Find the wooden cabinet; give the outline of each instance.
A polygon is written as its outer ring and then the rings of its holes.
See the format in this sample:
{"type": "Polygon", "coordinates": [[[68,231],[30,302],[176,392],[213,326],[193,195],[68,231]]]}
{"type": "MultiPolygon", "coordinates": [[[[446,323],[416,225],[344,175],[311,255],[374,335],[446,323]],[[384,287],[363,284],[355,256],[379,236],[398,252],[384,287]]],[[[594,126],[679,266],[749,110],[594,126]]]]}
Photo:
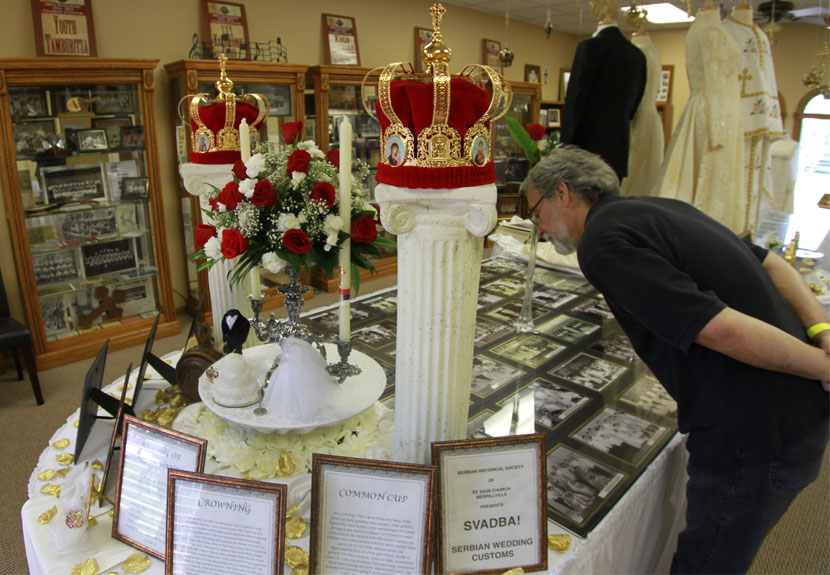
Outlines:
{"type": "Polygon", "coordinates": [[[46,369],[94,356],[109,337],[111,350],[139,344],[146,338],[156,315],[161,314],[157,338],[179,333],[171,287],[160,185],[154,101],[154,70],[159,61],[87,58],[41,58],[33,59],[0,59],[0,149],[2,153],[2,186],[26,321],[31,331],[39,369],[46,369]]]}
{"type": "MultiPolygon", "coordinates": [[[[269,102],[270,114],[260,133],[261,141],[269,146],[280,147],[282,140],[281,127],[284,123],[303,119],[305,115],[306,66],[280,63],[268,63],[228,60],[226,64],[227,75],[234,83],[233,91],[237,94],[256,93],[263,95],[269,102]]],[[[191,145],[191,127],[183,123],[178,114],[177,106],[182,97],[190,94],[207,93],[216,96],[215,83],[220,74],[218,60],[180,60],[164,66],[171,81],[171,115],[179,166],[188,161],[188,151],[191,145]]],[[[200,294],[208,289],[208,271],[197,271],[194,245],[193,230],[202,220],[199,198],[189,195],[181,184],[179,190],[186,258],[186,270],[188,283],[187,310],[192,315],[198,305],[200,294]]],[[[275,276],[260,268],[260,284],[265,297],[264,308],[271,309],[282,304],[283,296],[277,294],[277,284],[288,283],[287,275],[275,276]]],[[[203,319],[211,318],[209,296],[203,307],[203,319]]]]}

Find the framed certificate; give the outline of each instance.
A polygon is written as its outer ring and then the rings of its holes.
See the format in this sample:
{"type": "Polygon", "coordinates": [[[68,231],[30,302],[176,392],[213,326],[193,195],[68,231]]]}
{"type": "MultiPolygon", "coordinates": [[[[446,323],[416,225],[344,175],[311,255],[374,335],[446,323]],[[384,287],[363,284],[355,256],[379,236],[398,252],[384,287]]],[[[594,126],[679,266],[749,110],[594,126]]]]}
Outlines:
{"type": "Polygon", "coordinates": [[[170,575],[177,573],[223,574],[244,572],[248,573],[283,574],[285,501],[287,489],[285,485],[215,476],[169,469],[167,486],[167,528],[165,574],[170,575]]]}
{"type": "Polygon", "coordinates": [[[91,0],[31,0],[36,40],[36,56],[97,56],[91,0]]]}
{"type": "Polygon", "coordinates": [[[501,42],[488,39],[482,39],[482,63],[501,73],[503,71],[501,61],[499,57],[499,54],[501,50],[501,42]]]}
{"type": "Polygon", "coordinates": [[[526,571],[547,570],[546,461],[545,437],[541,433],[499,438],[434,442],[432,446],[432,459],[438,470],[437,525],[437,573],[500,573],[519,566],[526,571]]]}
{"type": "Polygon", "coordinates": [[[122,439],[113,518],[112,537],[164,561],[166,546],[166,528],[168,468],[201,473],[204,468],[207,441],[149,423],[126,415],[122,427],[122,439]]]}
{"type": "Polygon", "coordinates": [[[248,48],[249,42],[245,8],[243,4],[235,2],[202,0],[203,22],[203,31],[204,37],[212,46],[214,58],[223,53],[230,59],[245,60],[249,59],[249,52],[248,48]]]}
{"type": "Polygon", "coordinates": [[[322,30],[324,38],[325,54],[325,63],[332,65],[353,65],[360,66],[360,59],[355,19],[348,17],[322,13],[322,30]]]}
{"type": "Polygon", "coordinates": [[[312,462],[312,499],[309,573],[351,572],[387,572],[393,564],[397,573],[430,573],[430,551],[432,547],[433,491],[435,469],[431,466],[390,462],[314,454],[312,462]]]}

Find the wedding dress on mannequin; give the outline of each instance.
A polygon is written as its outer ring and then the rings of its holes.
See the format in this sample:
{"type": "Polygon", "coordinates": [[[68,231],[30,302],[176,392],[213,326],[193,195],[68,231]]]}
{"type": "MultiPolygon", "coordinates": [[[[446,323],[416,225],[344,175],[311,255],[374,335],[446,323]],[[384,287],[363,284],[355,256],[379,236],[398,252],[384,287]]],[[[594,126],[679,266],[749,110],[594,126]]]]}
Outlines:
{"type": "Polygon", "coordinates": [[[631,40],[646,56],[647,74],[644,94],[631,122],[631,129],[628,170],[628,176],[621,182],[621,195],[646,195],[656,179],[663,159],[664,149],[664,136],[662,122],[656,106],[656,101],[661,75],[662,65],[660,55],[650,36],[644,32],[637,32],[631,40]]]}
{"type": "Polygon", "coordinates": [[[718,8],[705,8],[699,11],[687,34],[685,42],[687,71],[690,83],[690,96],[668,148],[652,195],[679,199],[692,204],[739,234],[745,228],[742,198],[744,188],[743,155],[743,126],[740,111],[740,95],[738,83],[738,69],[740,61],[740,48],[721,23],[718,8]]]}

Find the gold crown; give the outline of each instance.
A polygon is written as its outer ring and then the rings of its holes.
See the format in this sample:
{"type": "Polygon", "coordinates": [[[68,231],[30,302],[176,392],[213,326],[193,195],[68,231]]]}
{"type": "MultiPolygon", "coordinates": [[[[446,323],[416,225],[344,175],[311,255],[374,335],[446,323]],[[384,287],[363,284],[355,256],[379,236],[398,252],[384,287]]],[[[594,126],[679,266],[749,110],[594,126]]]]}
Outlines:
{"type": "Polygon", "coordinates": [[[364,107],[369,115],[378,119],[366,96],[366,83],[372,74],[381,69],[377,93],[380,108],[390,124],[381,132],[382,159],[380,163],[389,166],[441,167],[484,166],[492,160],[492,132],[490,124],[505,114],[512,100],[512,90],[506,80],[491,67],[477,64],[465,67],[459,75],[453,77],[449,71],[449,63],[452,57],[452,50],[444,44],[440,28],[445,9],[439,2],[429,8],[433,24],[432,41],[422,49],[427,68],[425,73],[415,73],[411,63],[395,62],[369,72],[364,79],[361,94],[364,107]],[[406,126],[394,109],[391,86],[393,81],[403,81],[432,85],[432,123],[417,133],[417,147],[414,126],[406,126]],[[463,137],[449,122],[451,115],[451,84],[460,78],[481,89],[489,82],[491,93],[481,92],[483,98],[489,96],[489,105],[483,115],[468,127],[463,137]],[[390,157],[389,151],[397,143],[400,159],[390,157]]]}
{"type": "Polygon", "coordinates": [[[636,0],[631,0],[629,9],[626,14],[625,19],[628,24],[635,28],[636,33],[641,34],[644,32],[647,21],[647,17],[648,11],[638,4],[636,0]]]}
{"type": "Polygon", "coordinates": [[[225,67],[227,57],[223,54],[219,55],[220,77],[215,83],[217,90],[217,97],[212,99],[209,93],[199,93],[183,97],[179,103],[179,115],[185,122],[189,119],[193,130],[192,139],[192,154],[208,154],[216,152],[231,152],[240,150],[239,125],[243,117],[248,120],[252,149],[259,145],[259,128],[269,114],[269,104],[268,99],[257,93],[248,93],[237,96],[232,91],[234,83],[227,75],[225,67]],[[188,103],[189,118],[183,112],[182,103],[188,103]]]}
{"type": "Polygon", "coordinates": [[[589,4],[595,16],[599,19],[601,23],[614,21],[616,18],[619,11],[619,5],[618,0],[591,0],[589,4]]]}

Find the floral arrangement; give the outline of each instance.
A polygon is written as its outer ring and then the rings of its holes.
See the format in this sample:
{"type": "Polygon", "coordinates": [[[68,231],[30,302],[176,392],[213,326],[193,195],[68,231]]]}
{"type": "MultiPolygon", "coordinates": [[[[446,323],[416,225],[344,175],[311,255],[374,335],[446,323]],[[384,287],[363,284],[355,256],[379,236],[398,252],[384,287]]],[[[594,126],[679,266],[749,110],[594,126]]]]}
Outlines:
{"type": "Polygon", "coordinates": [[[510,133],[514,139],[522,148],[529,162],[531,167],[533,166],[550,153],[555,148],[561,146],[558,131],[553,131],[549,134],[546,134],[546,128],[540,124],[530,124],[524,127],[512,117],[507,116],[506,119],[510,133]]]}
{"type": "Polygon", "coordinates": [[[263,151],[262,147],[245,162],[237,161],[233,167],[233,180],[221,189],[214,187],[208,193],[210,208],[207,212],[213,225],[198,225],[194,233],[198,259],[204,260],[199,269],[208,269],[221,260],[238,260],[228,278],[232,284],[238,283],[253,268],[261,265],[270,272],[277,273],[288,268],[298,276],[301,270],[316,266],[332,277],[342,243],[351,238],[351,267],[355,288],[359,289],[358,267],[375,272],[369,258],[380,255],[380,249],[395,249],[395,241],[377,235],[378,212],[366,199],[362,189],[369,172],[368,164],[355,160],[350,192],[352,197],[351,226],[347,231],[339,212],[339,149],[324,154],[312,140],[298,141],[302,128],[302,121],[283,124],[283,134],[286,146],[280,151],[263,151]]]}

